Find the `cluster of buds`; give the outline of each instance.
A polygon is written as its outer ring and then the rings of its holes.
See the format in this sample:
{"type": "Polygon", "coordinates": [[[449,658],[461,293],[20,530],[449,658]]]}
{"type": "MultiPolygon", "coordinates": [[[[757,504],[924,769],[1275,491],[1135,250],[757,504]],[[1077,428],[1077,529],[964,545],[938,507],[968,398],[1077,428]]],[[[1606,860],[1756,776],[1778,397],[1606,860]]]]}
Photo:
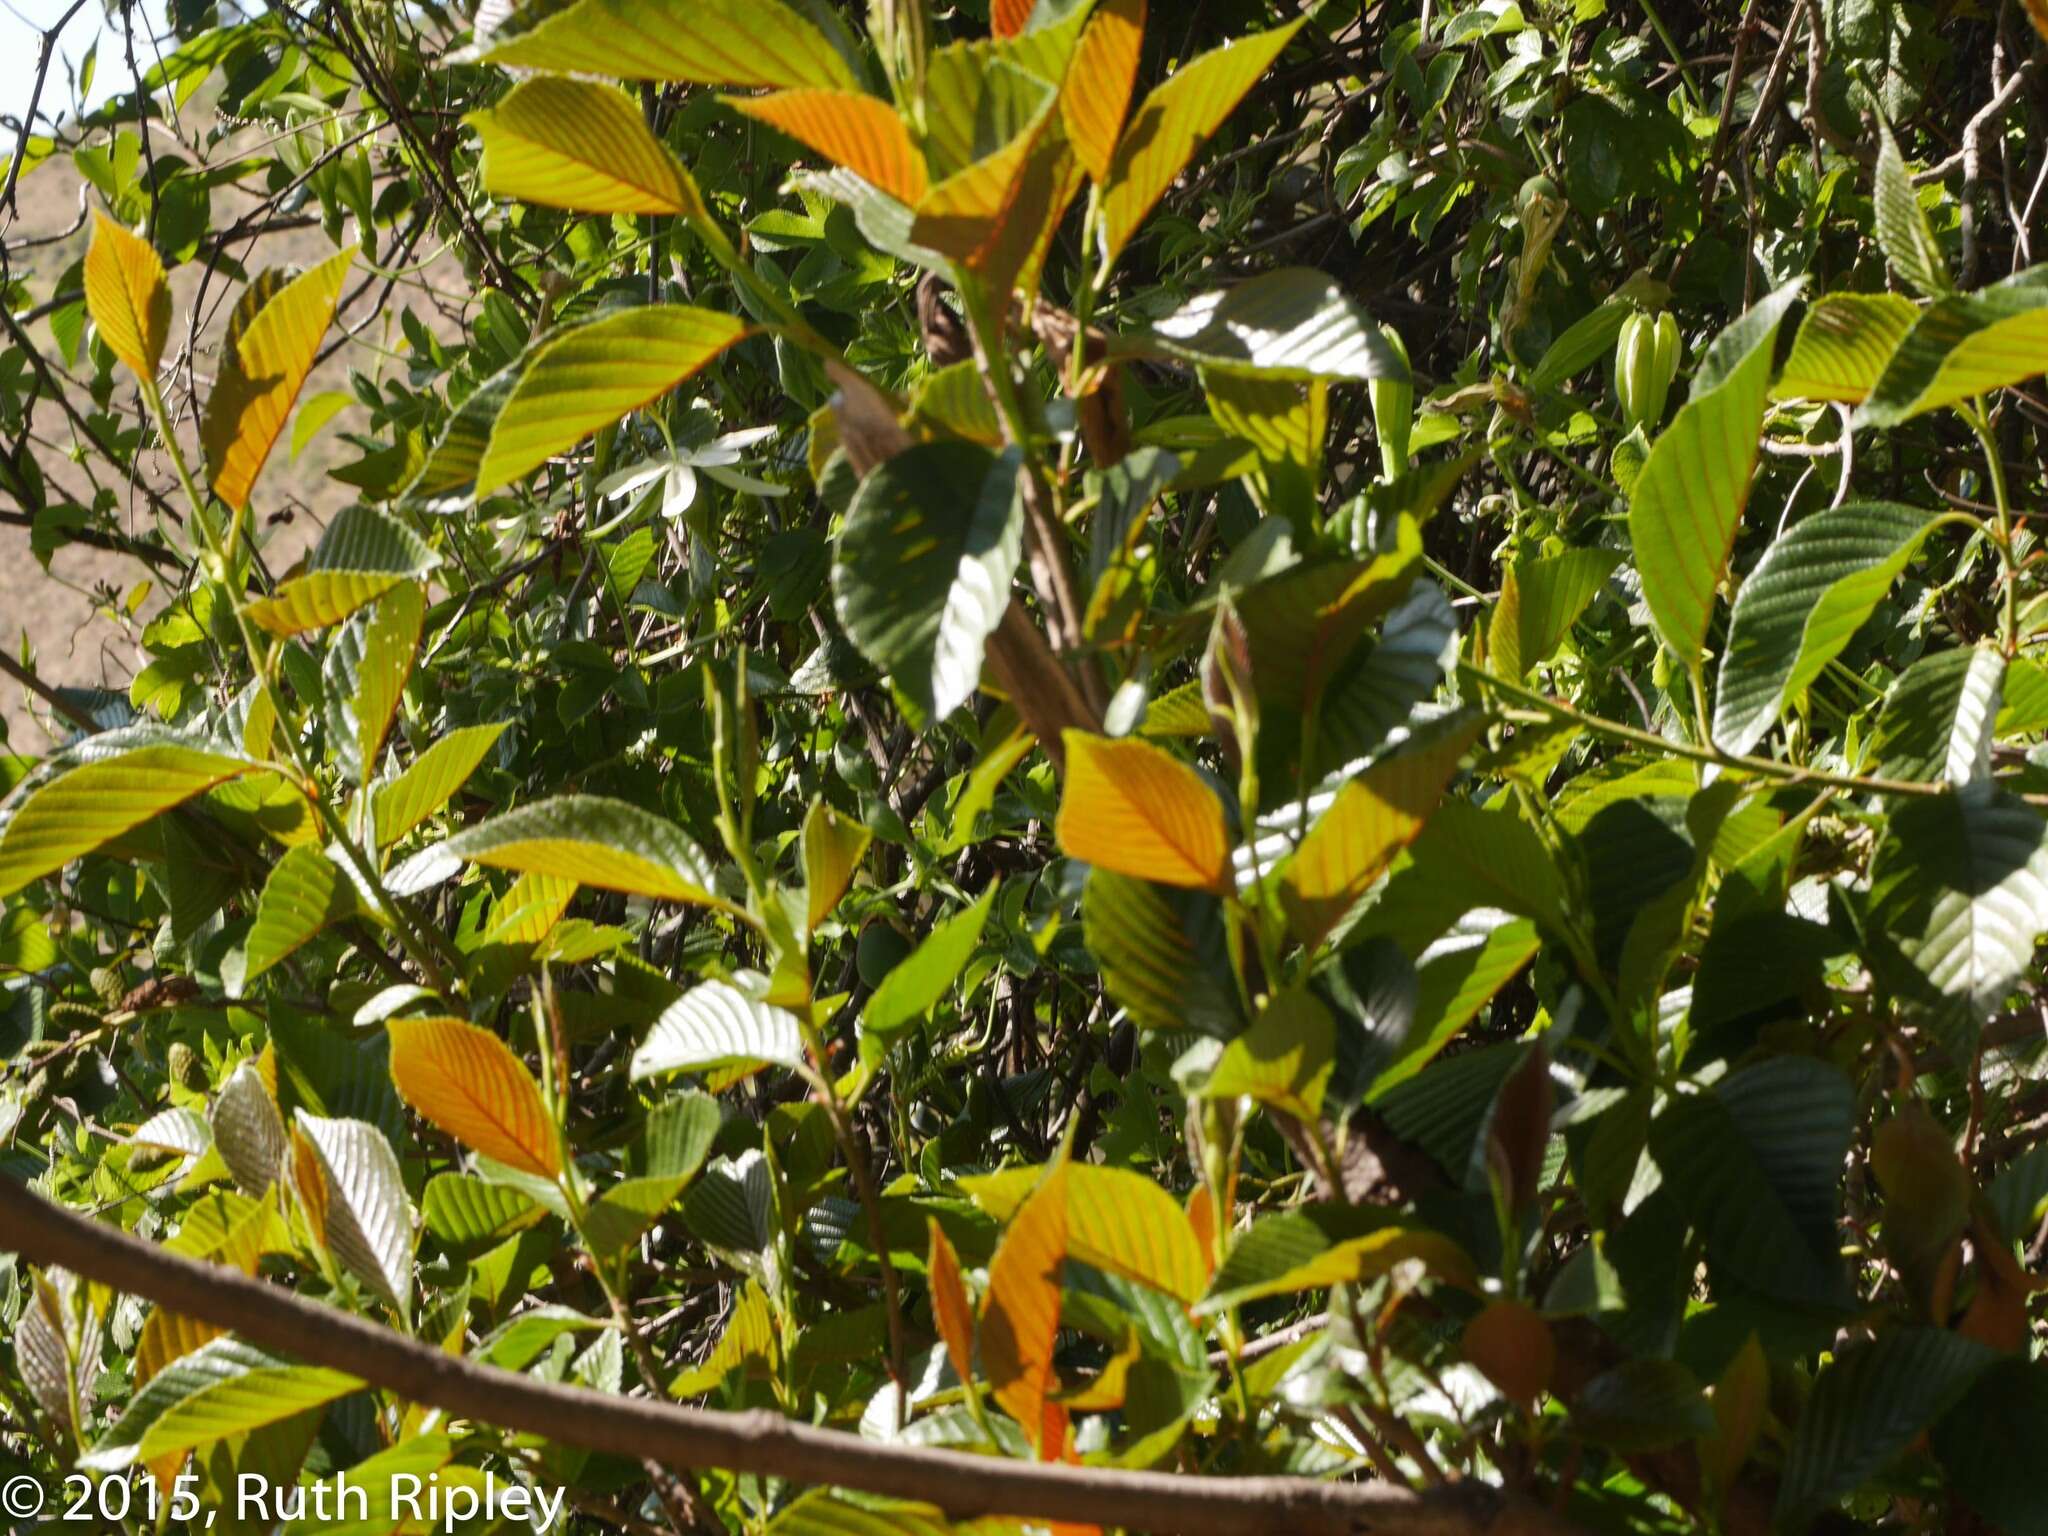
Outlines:
{"type": "Polygon", "coordinates": [[[1669,389],[1678,369],[1682,345],[1676,320],[1667,310],[1656,315],[1632,314],[1624,323],[1618,339],[1615,357],[1615,374],[1626,426],[1653,431],[1663,420],[1669,389]]]}

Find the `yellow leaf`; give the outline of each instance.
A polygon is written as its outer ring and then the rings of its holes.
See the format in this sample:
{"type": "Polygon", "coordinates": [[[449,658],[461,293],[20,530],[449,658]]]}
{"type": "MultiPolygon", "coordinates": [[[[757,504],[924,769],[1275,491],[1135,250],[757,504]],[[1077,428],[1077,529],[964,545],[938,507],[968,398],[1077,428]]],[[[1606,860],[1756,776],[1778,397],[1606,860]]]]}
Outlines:
{"type": "Polygon", "coordinates": [[[1137,77],[1146,15],[1146,0],[1107,0],[1097,8],[1080,42],[1061,100],[1067,135],[1080,162],[1091,177],[1100,182],[1107,176],[1137,77]]]}
{"type": "Polygon", "coordinates": [[[1149,213],[1191,159],[1199,145],[1216,131],[1286,46],[1303,22],[1298,20],[1287,26],[1237,39],[1182,66],[1146,98],[1123,133],[1103,182],[1103,260],[1112,264],[1149,213]]]}
{"type": "Polygon", "coordinates": [[[492,1032],[451,1016],[390,1020],[391,1076],[399,1092],[420,1114],[470,1148],[514,1169],[553,1179],[561,1170],[559,1139],[534,1080],[511,1050],[492,1032]]]}
{"type": "Polygon", "coordinates": [[[1055,831],[1063,852],[1101,868],[1170,885],[1221,892],[1227,891],[1229,847],[1222,802],[1193,769],[1160,749],[1136,740],[1115,740],[1071,729],[1063,733],[1067,759],[1067,780],[1055,831]]]}
{"type": "Polygon", "coordinates": [[[468,114],[464,121],[477,130],[482,143],[481,171],[485,187],[496,195],[583,212],[700,215],[704,210],[697,188],[685,168],[649,131],[636,104],[612,85],[544,76],[522,82],[495,107],[468,114]]]}
{"type": "Polygon", "coordinates": [[[801,858],[805,876],[806,930],[813,933],[837,905],[850,884],[873,834],[867,827],[820,800],[812,803],[801,832],[801,858]]]}
{"type": "MultiPolygon", "coordinates": [[[[1088,1164],[1067,1165],[1063,1175],[1067,1195],[1066,1248],[1076,1259],[1190,1302],[1202,1295],[1208,1279],[1203,1247],[1194,1224],[1169,1193],[1135,1171],[1088,1164]]],[[[1040,1186],[1042,1168],[1024,1167],[961,1180],[962,1187],[979,1206],[1000,1221],[1013,1217],[1040,1186]]]]}
{"type": "Polygon", "coordinates": [[[142,380],[153,381],[167,339],[170,319],[170,297],[163,265],[152,245],[96,212],[94,231],[85,262],[84,282],[87,306],[100,335],[118,359],[142,380]]]}
{"type": "Polygon", "coordinates": [[[856,87],[853,71],[825,35],[781,0],[582,0],[510,38],[485,44],[484,59],[502,66],[657,81],[734,86],[795,86],[856,87]]]}
{"type": "Polygon", "coordinates": [[[350,247],[278,288],[264,282],[251,287],[256,303],[239,303],[230,325],[222,368],[209,401],[202,436],[215,493],[232,509],[244,506],[311,368],[334,315],[340,291],[356,252],[350,247]]]}
{"type": "Polygon", "coordinates": [[[1476,721],[1423,750],[1407,752],[1382,761],[1345,785],[1309,832],[1282,873],[1281,895],[1296,933],[1311,947],[1319,943],[1387,868],[1395,856],[1417,838],[1464,753],[1478,734],[1476,721]]]}
{"type": "Polygon", "coordinates": [[[929,183],[926,164],[897,111],[879,98],[858,92],[802,89],[756,98],[726,98],[732,108],[773,127],[908,205],[922,201],[929,183]]]}
{"type": "Polygon", "coordinates": [[[973,1367],[973,1315],[956,1251],[937,1220],[928,1217],[929,1241],[928,1279],[935,1321],[957,1378],[965,1385],[971,1382],[973,1367]]]}
{"type": "Polygon", "coordinates": [[[1045,1407],[1053,1381],[1053,1353],[1059,1322],[1063,1268],[1067,1251],[1067,1166],[1064,1162],[1052,1170],[1024,1202],[1004,1235],[991,1264],[979,1329],[983,1364],[996,1402],[1038,1442],[1042,1434],[1045,1407]]]}

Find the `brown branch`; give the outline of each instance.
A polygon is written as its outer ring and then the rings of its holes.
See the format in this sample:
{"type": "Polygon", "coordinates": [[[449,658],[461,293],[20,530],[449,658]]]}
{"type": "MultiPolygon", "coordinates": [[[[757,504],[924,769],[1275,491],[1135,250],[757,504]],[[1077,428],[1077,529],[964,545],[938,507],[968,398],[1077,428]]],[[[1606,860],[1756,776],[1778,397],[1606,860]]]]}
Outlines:
{"type": "Polygon", "coordinates": [[[38,696],[54,710],[87,732],[96,732],[100,726],[87,711],[71,702],[14,659],[6,650],[0,648],[0,672],[11,678],[26,690],[38,696]]]}
{"type": "Polygon", "coordinates": [[[339,1371],[417,1403],[563,1444],[672,1466],[717,1467],[808,1484],[825,1483],[934,1504],[955,1520],[998,1514],[1204,1536],[1260,1536],[1279,1530],[1306,1536],[1573,1536],[1582,1528],[1517,1495],[1467,1482],[1422,1494],[1386,1485],[1267,1476],[1224,1479],[1021,1462],[872,1441],[791,1421],[769,1411],[716,1412],[559,1386],[462,1358],[220,1266],[195,1262],[49,1202],[12,1177],[0,1176],[0,1230],[7,1245],[34,1263],[61,1266],[300,1360],[339,1371]]]}

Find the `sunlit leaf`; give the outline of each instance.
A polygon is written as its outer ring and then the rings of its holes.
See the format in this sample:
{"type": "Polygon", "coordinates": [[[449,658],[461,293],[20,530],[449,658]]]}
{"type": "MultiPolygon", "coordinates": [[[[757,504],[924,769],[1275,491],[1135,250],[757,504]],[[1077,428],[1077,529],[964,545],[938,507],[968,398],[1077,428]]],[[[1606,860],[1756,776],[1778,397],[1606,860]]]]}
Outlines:
{"type": "Polygon", "coordinates": [[[637,1080],[676,1071],[702,1071],[709,1068],[766,1062],[795,1068],[805,1063],[805,1049],[801,1024],[795,1014],[755,998],[727,981],[705,981],[691,987],[662,1013],[632,1060],[632,1076],[637,1080]]]}
{"type": "Polygon", "coordinates": [[[363,1383],[340,1372],[297,1364],[230,1337],[217,1339],[165,1369],[128,1403],[118,1421],[79,1460],[79,1466],[110,1472],[272,1424],[360,1389],[363,1383]]]}
{"type": "Polygon", "coordinates": [[[445,805],[488,756],[507,727],[505,723],[460,727],[441,736],[398,776],[375,787],[372,821],[380,844],[386,846],[398,841],[445,805]]]}
{"type": "MultiPolygon", "coordinates": [[[[1065,1202],[1065,1251],[1081,1261],[1189,1302],[1201,1294],[1206,1284],[1206,1263],[1186,1214],[1172,1196],[1151,1180],[1131,1170],[1079,1163],[1066,1165],[1058,1174],[1065,1202]]],[[[980,1207],[999,1220],[1010,1221],[1037,1191],[1050,1187],[1055,1176],[1030,1167],[962,1178],[961,1186],[980,1207]]]]}
{"type": "Polygon", "coordinates": [[[360,1120],[323,1118],[300,1111],[294,1125],[312,1146],[327,1187],[321,1237],[333,1255],[403,1317],[409,1316],[414,1235],[412,1212],[396,1156],[381,1130],[360,1120]]]}
{"type": "Polygon", "coordinates": [[[991,1264],[978,1330],[984,1369],[992,1396],[1035,1442],[1041,1433],[1045,1404],[1054,1384],[1053,1354],[1058,1331],[1064,1266],[1068,1251],[1067,1165],[1062,1163],[1045,1175],[1023,1201],[1008,1224],[991,1264]]]}
{"type": "Polygon", "coordinates": [[[625,310],[576,328],[538,349],[495,418],[488,446],[474,475],[479,498],[512,483],[604,426],[668,393],[749,333],[747,322],[726,314],[679,305],[660,305],[625,310]]]}
{"type": "Polygon", "coordinates": [[[409,527],[368,507],[353,504],[336,514],[307,558],[302,573],[283,580],[274,595],[249,604],[246,611],[252,622],[276,635],[289,636],[331,625],[438,565],[438,558],[409,527]]]}
{"type": "Polygon", "coordinates": [[[1758,445],[1778,325],[1800,290],[1795,282],[1770,295],[1719,336],[1700,363],[1689,400],[1654,444],[1633,489],[1628,523],[1645,600],[1660,637],[1683,667],[1698,666],[1717,589],[1731,552],[1759,452],[1758,445]]]}
{"type": "Polygon", "coordinates": [[[482,59],[501,66],[630,79],[729,86],[855,88],[857,83],[845,59],[822,33],[782,0],[692,0],[681,6],[673,0],[579,0],[509,38],[495,39],[483,50],[482,59]]]}
{"type": "Polygon", "coordinates": [[[222,351],[222,359],[208,403],[201,435],[215,493],[230,507],[244,506],[320,349],[357,251],[349,247],[271,292],[265,284],[251,287],[247,297],[261,298],[260,305],[238,304],[222,351]]]}
{"type": "Polygon", "coordinates": [[[455,859],[516,871],[560,876],[583,885],[687,903],[723,906],[709,867],[697,846],[673,823],[630,804],[595,796],[565,795],[527,805],[484,822],[449,839],[440,849],[455,859]]]}
{"type": "Polygon", "coordinates": [[[168,336],[172,303],[163,266],[153,246],[97,212],[84,267],[85,300],[100,335],[114,355],[140,379],[153,382],[168,336]]]}
{"type": "Polygon", "coordinates": [[[0,835],[0,896],[8,896],[151,819],[222,783],[252,771],[256,765],[202,738],[183,736],[154,727],[133,727],[90,738],[70,753],[73,764],[29,794],[9,816],[0,835]]]}
{"type": "Polygon", "coordinates": [[[805,878],[806,928],[814,932],[838,904],[850,884],[873,835],[865,825],[839,813],[822,800],[814,802],[806,816],[801,836],[801,855],[805,878]]]}
{"type": "Polygon", "coordinates": [[[926,163],[898,112],[884,100],[858,91],[798,89],[755,98],[731,98],[728,103],[738,112],[771,126],[901,202],[914,207],[923,199],[929,185],[926,163]]]}
{"type": "Polygon", "coordinates": [[[1217,130],[1288,44],[1304,22],[1297,21],[1277,29],[1236,39],[1179,67],[1139,105],[1122,133],[1103,182],[1102,243],[1104,265],[1113,264],[1153,207],[1188,164],[1199,145],[1217,130]]]}
{"type": "Polygon", "coordinates": [[[552,1180],[561,1170],[560,1139],[533,1078],[504,1042],[487,1030],[453,1017],[391,1019],[386,1025],[391,1041],[390,1071],[395,1086],[416,1111],[468,1147],[514,1169],[552,1180]]]}
{"type": "Polygon", "coordinates": [[[1069,856],[1111,871],[1176,886],[1218,892],[1229,889],[1229,840],[1222,803],[1199,774],[1163,750],[1137,740],[1116,740],[1071,730],[1065,733],[1068,773],[1056,827],[1059,846],[1069,856]]]}
{"type": "Polygon", "coordinates": [[[524,81],[495,106],[470,114],[464,121],[478,132],[483,151],[481,173],[485,187],[498,196],[585,212],[696,215],[703,213],[702,200],[687,170],[649,131],[637,105],[613,85],[543,76],[524,81]]]}
{"type": "Polygon", "coordinates": [[[1858,412],[1858,426],[1893,426],[1929,411],[1958,404],[2028,380],[2048,369],[2048,278],[2037,268],[1977,293],[1941,297],[1924,309],[1901,341],[1858,412]]]}
{"type": "Polygon", "coordinates": [[[257,905],[256,920],[246,941],[247,962],[242,984],[247,985],[284,960],[327,927],[355,915],[361,908],[354,884],[323,850],[311,843],[289,849],[270,872],[257,905]]]}
{"type": "Polygon", "coordinates": [[[978,945],[998,888],[993,881],[973,904],[941,921],[920,944],[889,971],[868,1001],[862,1013],[862,1030],[886,1041],[929,1013],[951,988],[978,945]]]}
{"type": "Polygon", "coordinates": [[[1079,162],[1090,177],[1100,182],[1107,178],[1137,77],[1146,15],[1146,0],[1106,0],[1097,5],[1082,36],[1061,97],[1067,135],[1079,162]]]}
{"type": "Polygon", "coordinates": [[[1898,345],[1919,316],[1919,307],[1903,295],[1834,293],[1815,300],[1802,321],[1790,355],[1772,393],[1774,398],[1836,401],[1852,405],[1862,403],[1879,380],[1898,345]]]}

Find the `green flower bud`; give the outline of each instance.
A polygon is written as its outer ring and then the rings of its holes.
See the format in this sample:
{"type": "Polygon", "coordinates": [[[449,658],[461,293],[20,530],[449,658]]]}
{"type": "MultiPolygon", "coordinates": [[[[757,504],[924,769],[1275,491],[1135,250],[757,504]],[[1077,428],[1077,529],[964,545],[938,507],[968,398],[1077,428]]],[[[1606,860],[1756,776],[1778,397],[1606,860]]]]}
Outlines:
{"type": "Polygon", "coordinates": [[[1625,321],[1616,346],[1615,373],[1626,425],[1654,429],[1663,419],[1670,386],[1676,375],[1682,349],[1676,319],[1667,311],[1653,317],[1635,313],[1625,321]]]}
{"type": "MultiPolygon", "coordinates": [[[[1369,383],[1369,398],[1382,460],[1384,478],[1390,482],[1406,473],[1409,461],[1409,448],[1414,416],[1414,390],[1412,378],[1398,380],[1377,378],[1369,383]]],[[[1381,334],[1406,369],[1409,360],[1403,339],[1391,326],[1381,325],[1381,334]]]]}

